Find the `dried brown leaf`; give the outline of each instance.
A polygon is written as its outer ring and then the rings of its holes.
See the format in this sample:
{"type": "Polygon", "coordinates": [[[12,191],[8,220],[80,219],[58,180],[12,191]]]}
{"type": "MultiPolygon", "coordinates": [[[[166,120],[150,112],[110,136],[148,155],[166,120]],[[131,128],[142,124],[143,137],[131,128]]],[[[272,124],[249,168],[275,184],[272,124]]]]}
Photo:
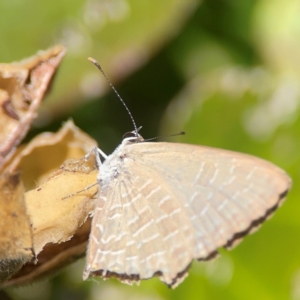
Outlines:
{"type": "Polygon", "coordinates": [[[58,271],[62,268],[66,266],[80,258],[84,256],[86,252],[91,223],[90,217],[76,232],[70,240],[59,244],[47,244],[41,253],[39,254],[37,263],[33,262],[25,264],[19,272],[8,281],[4,283],[4,287],[15,286],[20,285],[29,284],[37,280],[40,280],[58,271]]]}
{"type": "Polygon", "coordinates": [[[6,280],[19,270],[24,263],[30,261],[33,255],[32,248],[32,242],[30,226],[28,215],[27,216],[24,200],[24,192],[22,184],[19,174],[17,173],[11,175],[6,173],[0,177],[0,284],[6,280]]]}
{"type": "MultiPolygon", "coordinates": [[[[97,171],[85,170],[67,170],[63,168],[57,171],[51,176],[49,180],[36,189],[26,193],[26,200],[27,212],[32,223],[33,239],[34,251],[37,256],[47,243],[60,243],[69,240],[80,226],[86,221],[88,214],[92,213],[94,208],[94,202],[91,200],[97,191],[96,186],[84,192],[80,193],[75,196],[65,199],[62,198],[83,189],[87,186],[96,181],[96,177],[97,171]]],[[[75,160],[75,165],[79,162],[75,160]]]]}
{"type": "Polygon", "coordinates": [[[85,254],[90,228],[90,216],[95,208],[93,198],[97,191],[97,186],[69,198],[63,198],[96,182],[97,169],[95,170],[93,161],[86,163],[81,159],[89,149],[96,146],[96,142],[74,125],[72,121],[68,121],[58,133],[43,133],[36,137],[28,144],[17,151],[11,163],[7,168],[10,173],[21,169],[22,179],[28,189],[35,185],[35,181],[42,184],[34,190],[29,190],[25,195],[27,211],[32,226],[33,242],[33,247],[37,260],[33,259],[22,267],[20,271],[3,285],[7,286],[30,283],[34,280],[43,277],[80,257],[85,254]],[[63,165],[49,175],[52,169],[66,161],[63,165]],[[76,159],[67,159],[71,157],[76,159]]]}
{"type": "Polygon", "coordinates": [[[0,167],[9,160],[16,147],[26,134],[32,122],[36,115],[36,111],[41,101],[49,87],[52,78],[65,53],[65,48],[59,45],[45,51],[41,51],[32,57],[17,63],[5,64],[0,64],[0,167]]]}
{"type": "Polygon", "coordinates": [[[86,168],[78,169],[78,161],[69,161],[66,163],[74,162],[74,170],[63,167],[51,175],[49,180],[36,189],[26,193],[26,201],[27,211],[32,224],[33,238],[33,245],[34,251],[37,257],[37,263],[33,260],[29,263],[25,264],[21,270],[10,280],[3,286],[9,286],[19,284],[31,283],[34,279],[39,279],[55,271],[85,254],[90,228],[90,219],[86,222],[87,218],[93,213],[94,207],[94,202],[92,199],[98,190],[96,186],[84,192],[72,197],[65,199],[62,198],[80,190],[95,182],[97,171],[86,168]]]}
{"type": "MultiPolygon", "coordinates": [[[[57,133],[46,132],[38,135],[25,146],[20,146],[11,160],[10,164],[6,167],[6,171],[11,173],[17,170],[21,171],[22,180],[26,190],[34,189],[39,184],[46,180],[50,174],[50,173],[59,168],[61,164],[69,158],[78,159],[82,158],[92,147],[97,146],[97,142],[74,125],[73,121],[69,119],[57,133]]],[[[94,162],[92,160],[90,165],[94,166],[94,162]]]]}

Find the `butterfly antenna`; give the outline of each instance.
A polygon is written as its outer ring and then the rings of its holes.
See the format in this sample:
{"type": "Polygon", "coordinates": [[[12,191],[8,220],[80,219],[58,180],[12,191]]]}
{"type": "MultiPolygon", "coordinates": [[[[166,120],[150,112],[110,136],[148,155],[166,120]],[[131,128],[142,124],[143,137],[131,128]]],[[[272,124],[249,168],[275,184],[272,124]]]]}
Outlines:
{"type": "Polygon", "coordinates": [[[185,132],[183,131],[181,132],[169,135],[158,136],[156,137],[150,138],[143,141],[145,142],[153,140],[160,138],[167,138],[175,136],[185,135],[185,132]]]}
{"type": "Polygon", "coordinates": [[[93,58],[89,57],[88,60],[92,62],[101,72],[113,90],[121,102],[123,104],[129,115],[133,124],[136,136],[137,138],[138,136],[138,130],[136,124],[132,115],[129,109],[122,98],[121,97],[109,79],[104,72],[102,68],[98,62],[93,58]]]}

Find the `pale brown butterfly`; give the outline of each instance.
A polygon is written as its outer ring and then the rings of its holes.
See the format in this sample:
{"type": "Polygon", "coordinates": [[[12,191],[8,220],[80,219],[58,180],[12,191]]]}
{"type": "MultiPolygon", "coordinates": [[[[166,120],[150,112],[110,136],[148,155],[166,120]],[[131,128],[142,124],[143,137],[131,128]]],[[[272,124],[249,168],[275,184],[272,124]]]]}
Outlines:
{"type": "MultiPolygon", "coordinates": [[[[125,283],[130,284],[157,276],[170,287],[175,287],[186,277],[189,266],[193,260],[208,260],[217,256],[219,247],[232,248],[245,236],[253,231],[273,213],[285,198],[291,185],[291,180],[285,172],[271,163],[249,155],[201,146],[172,143],[143,141],[133,120],[135,130],[124,138],[121,144],[111,155],[107,156],[99,149],[94,149],[90,152],[95,152],[99,171],[97,178],[98,192],[89,241],[86,265],[83,278],[99,276],[105,279],[114,277],[125,283]],[[100,159],[101,154],[105,159],[103,164],[100,159]]],[[[126,108],[132,120],[131,113],[104,73],[104,75],[126,108]]],[[[88,58],[103,72],[100,66],[94,59],[88,58]]]]}

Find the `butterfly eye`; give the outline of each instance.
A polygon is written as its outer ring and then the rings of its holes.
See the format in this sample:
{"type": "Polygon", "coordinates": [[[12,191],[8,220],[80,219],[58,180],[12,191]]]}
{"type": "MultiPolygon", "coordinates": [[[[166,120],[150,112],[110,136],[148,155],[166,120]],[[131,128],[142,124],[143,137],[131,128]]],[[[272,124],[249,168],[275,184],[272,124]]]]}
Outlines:
{"type": "Polygon", "coordinates": [[[140,135],[135,133],[135,131],[131,131],[133,132],[128,132],[123,135],[123,140],[127,139],[129,142],[134,143],[138,143],[144,141],[143,137],[140,135]]]}
{"type": "Polygon", "coordinates": [[[127,138],[137,138],[135,133],[133,132],[128,132],[123,135],[123,140],[127,138]]]}
{"type": "Polygon", "coordinates": [[[133,138],[133,139],[129,139],[134,142],[138,142],[143,141],[143,140],[142,136],[137,133],[141,130],[142,126],[141,126],[135,131],[128,132],[123,135],[123,140],[127,138],[133,138]],[[134,139],[135,137],[137,139],[134,139]]]}

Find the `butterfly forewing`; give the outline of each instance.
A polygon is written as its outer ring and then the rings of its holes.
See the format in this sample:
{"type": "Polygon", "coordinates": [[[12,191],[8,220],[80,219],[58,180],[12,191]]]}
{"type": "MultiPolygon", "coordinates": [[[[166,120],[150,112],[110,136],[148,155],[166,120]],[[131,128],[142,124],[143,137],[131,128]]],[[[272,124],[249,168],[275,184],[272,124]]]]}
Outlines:
{"type": "Polygon", "coordinates": [[[183,279],[189,265],[193,259],[208,259],[217,255],[217,249],[223,246],[230,247],[265,220],[277,207],[284,198],[290,186],[290,178],[282,170],[270,163],[247,155],[205,147],[170,143],[124,143],[110,156],[101,168],[98,201],[94,215],[84,278],[95,275],[99,275],[105,278],[116,277],[127,283],[158,276],[167,284],[174,287],[183,279]]]}
{"type": "Polygon", "coordinates": [[[143,161],[147,164],[151,163],[158,172],[165,172],[169,174],[169,183],[174,189],[179,190],[186,196],[183,204],[191,214],[191,218],[195,220],[195,224],[201,224],[201,220],[207,215],[205,224],[220,224],[230,229],[228,239],[237,232],[246,231],[250,225],[259,225],[254,221],[264,217],[280,204],[290,187],[291,181],[285,172],[269,162],[244,154],[205,147],[168,143],[147,143],[134,146],[137,152],[142,152],[143,161]],[[169,152],[169,158],[165,155],[155,155],[160,152],[169,152]]]}

